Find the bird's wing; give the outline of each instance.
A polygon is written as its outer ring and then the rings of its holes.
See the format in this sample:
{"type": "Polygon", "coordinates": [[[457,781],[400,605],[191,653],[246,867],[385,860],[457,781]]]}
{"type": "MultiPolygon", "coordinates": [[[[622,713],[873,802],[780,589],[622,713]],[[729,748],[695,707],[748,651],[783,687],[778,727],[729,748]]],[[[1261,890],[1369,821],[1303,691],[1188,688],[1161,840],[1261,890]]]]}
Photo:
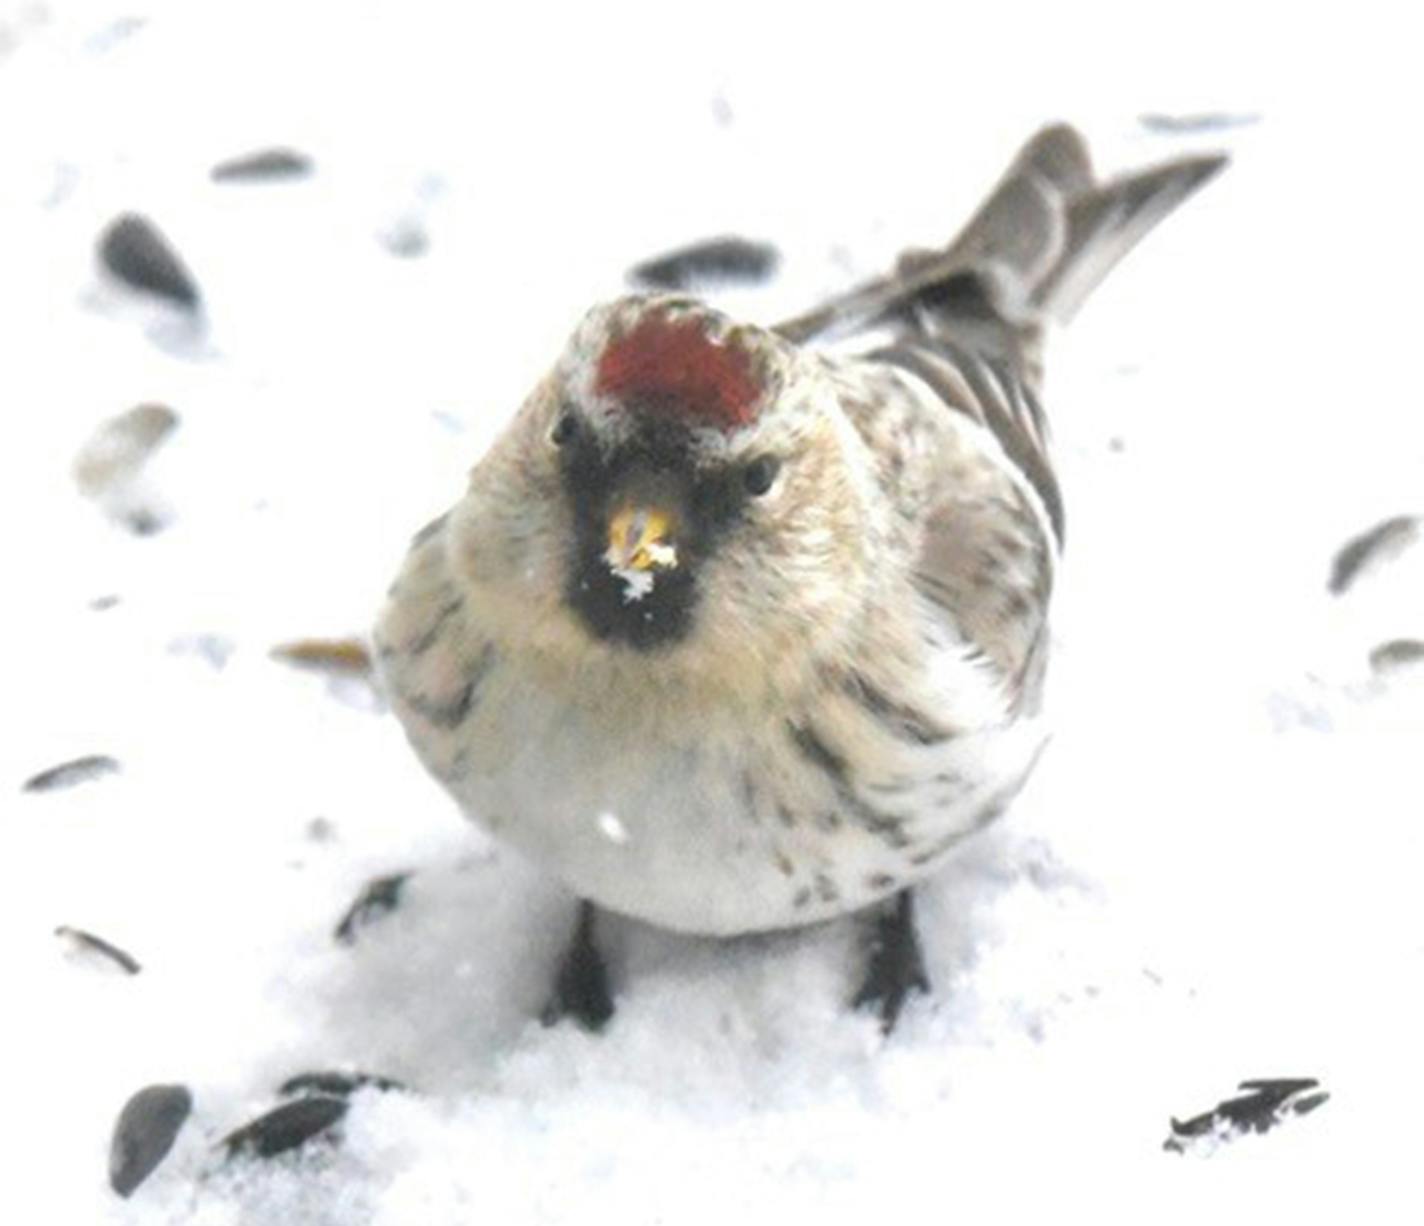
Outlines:
{"type": "Polygon", "coordinates": [[[1012,454],[992,416],[987,420],[951,402],[948,410],[960,415],[938,460],[935,492],[925,509],[920,546],[911,579],[922,597],[945,616],[963,638],[985,658],[1002,682],[1010,712],[1027,715],[1037,707],[1048,645],[1047,614],[1056,560],[1057,488],[1036,430],[1006,437],[1034,443],[1029,467],[1012,454]]]}
{"type": "Polygon", "coordinates": [[[984,203],[954,240],[939,250],[907,253],[890,273],[777,326],[779,335],[798,343],[870,332],[889,332],[890,344],[865,356],[918,384],[932,412],[951,412],[956,424],[923,521],[923,542],[913,575],[920,591],[998,671],[1017,711],[1036,703],[1046,654],[1046,609],[1056,556],[1065,536],[1063,502],[1049,454],[1047,424],[1040,404],[1042,332],[1048,319],[1069,319],[1086,295],[1150,229],[1226,164],[1222,155],[1190,156],[1105,182],[1096,177],[1082,136],[1064,124],[1042,129],[1025,144],[984,203]]]}
{"type": "MultiPolygon", "coordinates": [[[[1061,549],[1065,528],[1063,501],[1050,455],[1047,422],[1039,400],[1020,362],[946,333],[915,332],[868,355],[920,380],[943,405],[983,428],[1031,488],[1049,522],[1056,545],[1061,549]]],[[[966,301],[955,316],[959,331],[967,332],[972,304],[966,301]]]]}

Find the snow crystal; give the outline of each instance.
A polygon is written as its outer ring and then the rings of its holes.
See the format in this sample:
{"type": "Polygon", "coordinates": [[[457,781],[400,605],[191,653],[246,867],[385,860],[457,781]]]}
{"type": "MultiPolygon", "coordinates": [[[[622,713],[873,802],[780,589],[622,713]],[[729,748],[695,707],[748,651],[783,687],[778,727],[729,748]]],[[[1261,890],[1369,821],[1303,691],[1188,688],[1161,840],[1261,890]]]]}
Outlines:
{"type": "Polygon", "coordinates": [[[601,834],[610,841],[620,845],[625,844],[629,841],[630,835],[628,829],[618,816],[610,812],[601,812],[597,818],[597,825],[601,834]]]}
{"type": "Polygon", "coordinates": [[[624,584],[623,599],[625,604],[636,603],[645,598],[652,590],[655,584],[656,572],[651,568],[641,569],[633,567],[616,565],[610,559],[610,570],[624,584]]]}

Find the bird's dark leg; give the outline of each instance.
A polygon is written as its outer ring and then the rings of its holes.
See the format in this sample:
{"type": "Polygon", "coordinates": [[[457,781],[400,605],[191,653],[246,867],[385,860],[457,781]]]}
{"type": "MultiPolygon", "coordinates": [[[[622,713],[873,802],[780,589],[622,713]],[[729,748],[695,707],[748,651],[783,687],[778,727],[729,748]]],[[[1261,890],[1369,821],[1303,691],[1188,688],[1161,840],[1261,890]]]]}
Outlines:
{"type": "Polygon", "coordinates": [[[590,1032],[600,1031],[613,1015],[614,1007],[609,987],[607,968],[595,940],[595,908],[591,902],[581,901],[574,935],[559,966],[552,996],[540,1016],[544,1026],[551,1026],[569,1016],[590,1032]]]}
{"type": "Polygon", "coordinates": [[[931,990],[914,924],[912,892],[907,888],[897,895],[892,906],[878,917],[866,977],[853,1002],[856,1009],[873,1008],[880,1018],[882,1032],[888,1034],[892,1031],[908,996],[915,991],[927,993],[931,990]]]}

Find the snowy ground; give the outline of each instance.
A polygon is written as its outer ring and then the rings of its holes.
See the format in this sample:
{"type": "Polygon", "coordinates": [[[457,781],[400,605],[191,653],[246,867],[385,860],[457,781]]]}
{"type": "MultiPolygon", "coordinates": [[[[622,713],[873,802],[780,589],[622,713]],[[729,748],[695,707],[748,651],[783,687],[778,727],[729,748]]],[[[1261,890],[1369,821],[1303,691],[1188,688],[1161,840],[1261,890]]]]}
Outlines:
{"type": "Polygon", "coordinates": [[[1352,8],[1351,32],[1195,4],[1155,16],[873,7],[831,25],[724,6],[460,17],[458,6],[168,5],[0,4],[0,331],[6,581],[0,831],[7,998],[2,1017],[4,1219],[47,1223],[468,1223],[852,1221],[895,1213],[929,1221],[1241,1219],[1268,1206],[1288,1220],[1416,1221],[1424,914],[1420,899],[1424,667],[1372,672],[1368,653],[1386,640],[1424,639],[1424,544],[1332,596],[1325,586],[1338,547],[1387,516],[1424,512],[1424,399],[1417,373],[1417,89],[1407,36],[1352,8]],[[851,922],[777,939],[692,943],[626,924],[613,930],[621,1012],[605,1037],[530,1023],[569,921],[568,899],[458,819],[368,689],[272,660],[279,642],[363,633],[410,532],[441,508],[589,302],[616,292],[630,263],[684,241],[731,230],[777,242],[783,271],[770,288],[725,301],[767,321],[880,266],[902,245],[944,238],[1032,127],[1057,116],[1082,123],[1108,167],[1149,161],[1201,143],[1232,148],[1236,164],[1124,264],[1051,354],[1050,391],[1071,510],[1055,700],[1062,729],[1029,792],[926,896],[922,925],[937,991],[884,1043],[870,1020],[846,1013],[861,932],[851,922]],[[269,1162],[224,1163],[218,1141],[273,1105],[288,1074],[337,1066],[397,1077],[417,1093],[356,1095],[339,1145],[269,1162]],[[167,526],[136,536],[76,491],[72,463],[100,421],[147,401],[170,406],[179,424],[123,500],[167,526]],[[192,268],[206,303],[200,323],[144,303],[97,272],[94,239],[125,210],[152,216],[192,268]],[[1269,1133],[1177,1155],[1162,1151],[1170,1119],[1207,1111],[1246,1078],[1318,1077],[1331,1101],[1269,1133]],[[109,1132],[128,1095],[155,1081],[188,1085],[195,1107],[170,1156],[127,1202],[107,1188],[109,1132]],[[312,177],[262,186],[211,182],[215,162],[273,144],[308,153],[312,177]],[[402,905],[341,946],[331,930],[367,879],[411,869],[402,905]],[[84,754],[110,754],[122,769],[59,791],[22,792],[36,772],[84,754]],[[97,933],[138,958],[137,976],[66,954],[61,924],[97,933]],[[1195,137],[1156,131],[1138,117],[1216,112],[1258,120],[1195,137]],[[392,236],[420,231],[424,254],[393,255],[392,236]]]}

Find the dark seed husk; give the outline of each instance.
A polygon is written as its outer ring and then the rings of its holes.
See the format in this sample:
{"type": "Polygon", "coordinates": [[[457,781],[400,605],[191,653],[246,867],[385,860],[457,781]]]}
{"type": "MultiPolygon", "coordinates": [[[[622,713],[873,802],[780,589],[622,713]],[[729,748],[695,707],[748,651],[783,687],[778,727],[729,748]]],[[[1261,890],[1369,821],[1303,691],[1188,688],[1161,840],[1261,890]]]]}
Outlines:
{"type": "Polygon", "coordinates": [[[311,1095],[293,1100],[278,1107],[228,1135],[221,1143],[230,1156],[250,1155],[262,1158],[270,1158],[297,1148],[313,1138],[328,1131],[344,1117],[348,1109],[346,1098],[327,1095],[311,1095]]]}
{"type": "Polygon", "coordinates": [[[1239,1133],[1265,1133],[1290,1116],[1307,1114],[1329,1100],[1329,1093],[1318,1089],[1318,1080],[1310,1078],[1244,1080],[1237,1087],[1247,1093],[1220,1103],[1212,1110],[1186,1120],[1170,1119],[1171,1134],[1162,1148],[1182,1154],[1192,1140],[1224,1131],[1239,1133]]]}
{"type": "Polygon", "coordinates": [[[193,1104],[191,1092],[183,1085],[151,1085],[135,1093],[123,1107],[116,1122],[110,1145],[109,1176],[112,1189],[122,1197],[129,1197],[158,1166],[169,1152],[179,1132],[191,1113],[193,1104]]]}
{"type": "Polygon", "coordinates": [[[300,1073],[286,1080],[279,1088],[279,1093],[286,1097],[316,1094],[346,1098],[361,1089],[371,1087],[383,1092],[404,1091],[407,1087],[398,1081],[378,1075],[334,1070],[300,1073]]]}
{"type": "Polygon", "coordinates": [[[143,967],[131,954],[103,939],[89,932],[68,926],[60,926],[55,929],[55,935],[79,948],[106,958],[130,975],[138,975],[143,967]]]}
{"type": "Polygon", "coordinates": [[[179,425],[178,415],[166,405],[146,402],[101,422],[90,435],[76,457],[73,470],[78,487],[84,495],[99,504],[111,518],[139,536],[153,535],[167,526],[172,513],[159,501],[141,491],[141,478],[153,456],[161,449],[179,425]]]}
{"type": "Polygon", "coordinates": [[[196,307],[200,297],[195,281],[168,241],[149,219],[137,214],[123,214],[108,225],[99,242],[99,256],[105,267],[116,277],[131,287],[159,297],[186,308],[196,307]]]}
{"type": "Polygon", "coordinates": [[[1412,639],[1400,639],[1386,642],[1377,646],[1370,652],[1369,659],[1370,666],[1375,673],[1382,674],[1392,672],[1408,666],[1424,663],[1424,641],[1412,639]]]}
{"type": "Polygon", "coordinates": [[[356,639],[313,639],[296,640],[274,646],[270,653],[273,658],[286,663],[330,673],[363,676],[370,673],[372,665],[370,654],[365,644],[356,639]]]}
{"type": "Polygon", "coordinates": [[[306,155],[290,148],[270,148],[228,159],[213,167],[210,177],[216,182],[261,182],[309,177],[314,168],[312,160],[306,155]]]}
{"type": "Polygon", "coordinates": [[[1416,516],[1402,515],[1387,519],[1346,543],[1335,556],[1328,585],[1329,591],[1336,595],[1343,594],[1367,570],[1380,561],[1396,556],[1421,536],[1421,520],[1416,516]]]}
{"type": "Polygon", "coordinates": [[[1139,123],[1147,130],[1163,134],[1180,135],[1219,131],[1252,125],[1260,121],[1260,116],[1253,113],[1203,112],[1186,114],[1146,113],[1139,116],[1139,123]]]}
{"type": "Polygon", "coordinates": [[[75,458],[74,475],[81,492],[92,498],[99,498],[134,480],[141,472],[144,466],[179,426],[179,417],[170,407],[158,403],[143,403],[102,421],[93,431],[75,458]]]}
{"type": "Polygon", "coordinates": [[[107,755],[95,755],[84,756],[49,768],[34,775],[23,784],[23,791],[31,793],[44,793],[74,786],[116,773],[121,769],[118,761],[107,755]]]}
{"type": "Polygon", "coordinates": [[[708,283],[761,283],[774,273],[779,262],[779,253],[773,245],[736,236],[722,236],[691,244],[648,260],[634,267],[629,274],[632,280],[652,288],[685,289],[708,283]]]}
{"type": "Polygon", "coordinates": [[[404,872],[373,879],[367,883],[340,921],[334,933],[335,939],[340,943],[348,945],[354,944],[359,930],[392,911],[399,905],[403,888],[411,874],[404,872]]]}

